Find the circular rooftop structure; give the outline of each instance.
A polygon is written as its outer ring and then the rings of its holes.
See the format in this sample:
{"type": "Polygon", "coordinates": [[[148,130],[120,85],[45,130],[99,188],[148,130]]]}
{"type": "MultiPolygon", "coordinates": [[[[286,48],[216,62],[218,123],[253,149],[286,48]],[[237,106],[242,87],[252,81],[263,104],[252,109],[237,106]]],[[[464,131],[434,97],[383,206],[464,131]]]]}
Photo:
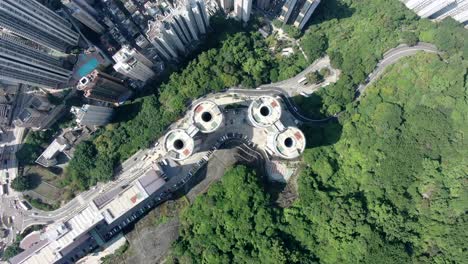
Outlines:
{"type": "Polygon", "coordinates": [[[274,139],[275,145],[275,150],[279,156],[285,159],[294,159],[300,156],[304,151],[306,143],[304,135],[302,131],[295,127],[289,127],[283,131],[276,134],[274,139]]]}
{"type": "Polygon", "coordinates": [[[193,108],[193,112],[192,119],[194,125],[203,133],[210,133],[214,131],[219,128],[222,123],[223,119],[223,115],[218,106],[214,102],[208,101],[204,101],[199,103],[193,108]]]}
{"type": "Polygon", "coordinates": [[[280,119],[282,111],[281,106],[278,100],[273,97],[269,96],[261,96],[253,101],[249,106],[248,113],[249,119],[254,126],[259,127],[268,127],[272,125],[280,119]]]}
{"type": "Polygon", "coordinates": [[[194,148],[194,139],[187,134],[187,132],[181,129],[176,129],[168,132],[164,139],[164,143],[165,149],[171,158],[178,161],[183,160],[191,156],[193,152],[194,148]]]}

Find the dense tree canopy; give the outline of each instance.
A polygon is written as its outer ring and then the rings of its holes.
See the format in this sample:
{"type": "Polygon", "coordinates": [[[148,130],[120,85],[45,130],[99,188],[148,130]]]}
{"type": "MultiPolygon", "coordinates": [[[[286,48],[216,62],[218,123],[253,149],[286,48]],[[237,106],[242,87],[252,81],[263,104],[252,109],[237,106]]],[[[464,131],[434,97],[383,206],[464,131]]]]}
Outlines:
{"type": "MultiPolygon", "coordinates": [[[[320,112],[326,116],[342,110],[353,100],[356,87],[365,80],[367,76],[374,68],[385,52],[403,43],[413,45],[418,41],[433,43],[448,56],[454,56],[468,58],[468,31],[459,23],[450,18],[446,19],[440,23],[434,23],[426,19],[419,19],[415,13],[405,7],[401,1],[375,0],[328,0],[321,3],[315,12],[309,29],[301,40],[301,44],[308,57],[315,58],[325,52],[329,55],[333,66],[341,70],[342,74],[339,81],[320,91],[316,94],[320,100],[321,107],[310,108],[306,99],[303,108],[316,115],[320,112]]],[[[316,97],[309,99],[317,101],[316,97]]]]}
{"type": "Polygon", "coordinates": [[[22,192],[30,189],[34,186],[33,185],[29,176],[19,176],[12,180],[11,184],[11,188],[15,189],[14,190],[22,192]]]}
{"type": "Polygon", "coordinates": [[[313,260],[301,255],[293,248],[293,244],[287,241],[278,227],[278,210],[269,206],[270,202],[269,198],[259,184],[259,180],[255,174],[241,165],[226,172],[221,182],[211,187],[207,194],[197,199],[195,203],[182,216],[182,222],[181,237],[177,243],[175,249],[177,256],[182,262],[203,263],[306,263],[313,260]]]}
{"type": "Polygon", "coordinates": [[[210,92],[216,92],[232,86],[254,87],[264,83],[290,78],[300,72],[306,65],[305,59],[297,54],[286,58],[274,56],[269,50],[266,42],[259,33],[245,33],[241,32],[228,37],[222,43],[221,47],[203,52],[182,71],[171,75],[169,81],[159,86],[159,96],[153,95],[138,99],[117,109],[117,116],[124,116],[128,118],[116,123],[110,124],[98,132],[93,140],[79,145],[67,169],[68,181],[79,189],[85,189],[99,181],[106,181],[112,178],[113,169],[116,163],[129,157],[140,149],[147,147],[150,143],[160,136],[167,126],[181,116],[186,109],[187,104],[192,100],[210,92]]]}
{"type": "Polygon", "coordinates": [[[182,263],[190,262],[269,263],[271,258],[245,260],[235,256],[262,256],[251,243],[268,240],[282,247],[268,245],[276,263],[282,263],[285,256],[294,256],[293,260],[316,260],[320,263],[461,263],[466,261],[467,246],[468,174],[468,144],[462,136],[468,132],[468,103],[466,99],[466,77],[467,72],[466,61],[444,61],[434,54],[420,54],[406,59],[391,67],[385,76],[366,91],[363,99],[340,118],[342,129],[336,124],[321,129],[304,127],[310,145],[304,155],[305,168],[299,177],[299,199],[289,208],[281,209],[272,207],[272,203],[268,203],[262,189],[249,180],[251,176],[244,168],[232,171],[225,175],[222,183],[212,187],[207,194],[199,198],[183,215],[181,237],[176,244],[176,255],[182,263]],[[260,222],[268,224],[258,229],[258,212],[265,216],[260,222]],[[295,251],[284,251],[292,246],[295,251]],[[319,130],[325,132],[321,137],[319,130]]]}

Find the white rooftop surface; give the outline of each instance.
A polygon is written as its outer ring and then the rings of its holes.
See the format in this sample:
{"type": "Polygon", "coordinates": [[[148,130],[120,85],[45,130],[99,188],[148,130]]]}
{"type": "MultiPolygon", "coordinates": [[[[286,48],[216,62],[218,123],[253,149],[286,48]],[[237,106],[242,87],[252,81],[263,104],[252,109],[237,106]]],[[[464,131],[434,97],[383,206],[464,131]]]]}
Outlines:
{"type": "Polygon", "coordinates": [[[54,158],[55,156],[58,152],[62,152],[67,146],[66,144],[61,144],[55,139],[47,148],[43,153],[42,156],[46,159],[48,160],[54,158]]]}
{"type": "MultiPolygon", "coordinates": [[[[71,244],[75,239],[93,227],[103,219],[103,217],[99,212],[96,207],[92,206],[87,206],[84,210],[80,212],[66,222],[69,231],[50,242],[28,258],[23,263],[39,264],[46,263],[54,263],[54,261],[60,258],[60,254],[58,252],[63,249],[67,246],[71,244]]],[[[50,234],[54,236],[58,233],[54,229],[56,228],[61,228],[61,226],[53,226],[53,229],[48,230],[46,234],[50,234]]]]}
{"type": "Polygon", "coordinates": [[[214,131],[219,128],[223,120],[223,115],[218,106],[214,103],[210,101],[203,101],[198,104],[194,107],[192,111],[193,115],[192,118],[193,122],[198,129],[203,133],[209,133],[214,131]]]}
{"type": "Polygon", "coordinates": [[[293,159],[299,157],[303,152],[305,148],[306,141],[304,135],[301,130],[295,127],[288,127],[287,129],[275,135],[275,149],[280,156],[286,159],[293,159]]]}
{"type": "Polygon", "coordinates": [[[261,127],[267,127],[272,125],[280,119],[282,111],[281,106],[278,100],[272,97],[268,96],[261,96],[254,100],[251,104],[249,108],[249,118],[254,125],[261,127]]]}
{"type": "Polygon", "coordinates": [[[148,197],[148,195],[142,187],[139,184],[135,184],[117,196],[110,202],[104,206],[101,210],[105,216],[106,222],[109,223],[113,222],[132,208],[148,197]],[[113,215],[111,217],[105,212],[109,212],[113,215]]]}
{"type": "Polygon", "coordinates": [[[172,159],[177,160],[183,160],[187,158],[192,155],[194,148],[194,142],[193,138],[189,136],[185,130],[179,129],[174,130],[170,131],[166,134],[164,141],[165,148],[172,159]]]}

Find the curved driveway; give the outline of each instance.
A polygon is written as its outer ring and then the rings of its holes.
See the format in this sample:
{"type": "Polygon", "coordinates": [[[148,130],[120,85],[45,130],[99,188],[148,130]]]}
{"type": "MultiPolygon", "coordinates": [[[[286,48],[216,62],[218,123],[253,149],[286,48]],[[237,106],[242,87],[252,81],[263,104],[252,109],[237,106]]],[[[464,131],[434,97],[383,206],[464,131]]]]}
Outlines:
{"type": "MultiPolygon", "coordinates": [[[[357,88],[355,100],[359,100],[360,96],[364,93],[365,89],[373,83],[385,70],[389,66],[395,63],[402,58],[413,55],[420,51],[434,53],[438,53],[436,47],[430,44],[424,43],[420,43],[412,47],[405,45],[401,45],[396,48],[390,50],[384,54],[384,58],[379,62],[374,70],[368,77],[365,84],[362,84],[357,88]]],[[[320,126],[337,119],[340,113],[327,118],[318,120],[309,118],[301,114],[298,107],[295,105],[294,101],[289,98],[287,90],[277,86],[279,83],[260,86],[260,89],[251,89],[231,88],[225,92],[242,94],[248,96],[270,95],[275,96],[280,96],[285,103],[288,109],[294,116],[298,120],[304,123],[320,126]]],[[[100,190],[97,188],[82,193],[79,198],[74,199],[62,207],[52,212],[45,212],[40,210],[34,209],[29,212],[25,215],[25,219],[23,223],[23,229],[31,225],[36,224],[53,222],[68,216],[82,207],[90,200],[96,196],[100,190]]],[[[139,152],[123,163],[132,163],[127,167],[132,167],[137,165],[130,161],[140,160],[139,156],[144,156],[144,152],[139,152]]],[[[135,177],[137,173],[130,173],[135,175],[131,175],[125,182],[137,177],[135,177]]],[[[206,98],[204,97],[197,100],[193,101],[192,105],[198,101],[206,98]]],[[[129,173],[124,168],[123,174],[129,173]]],[[[301,74],[305,75],[305,70],[301,74]]]]}
{"type": "Polygon", "coordinates": [[[367,87],[368,87],[383,74],[386,68],[391,65],[396,63],[399,60],[405,57],[411,56],[421,51],[431,53],[439,53],[437,49],[434,45],[427,43],[423,43],[421,42],[416,45],[411,47],[405,45],[401,45],[396,48],[392,49],[388,51],[384,54],[384,58],[379,62],[373,72],[369,74],[366,80],[366,83],[359,86],[356,92],[356,99],[358,99],[362,93],[363,94],[367,87]]]}

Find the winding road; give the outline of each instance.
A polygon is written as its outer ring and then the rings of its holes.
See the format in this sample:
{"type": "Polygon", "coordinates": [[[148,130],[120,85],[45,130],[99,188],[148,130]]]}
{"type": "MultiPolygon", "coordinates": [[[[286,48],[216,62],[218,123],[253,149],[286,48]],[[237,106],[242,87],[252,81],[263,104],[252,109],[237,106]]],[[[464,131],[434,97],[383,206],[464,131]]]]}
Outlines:
{"type": "MultiPolygon", "coordinates": [[[[135,173],[135,168],[141,168],[141,157],[147,154],[147,151],[143,150],[138,152],[122,165],[122,176],[117,178],[114,182],[108,183],[106,187],[102,186],[96,187],[79,195],[79,196],[55,211],[47,212],[34,209],[25,213],[23,225],[23,230],[28,226],[36,224],[44,224],[54,222],[69,217],[104,190],[117,185],[127,184],[137,178],[141,173],[135,173]]],[[[285,103],[288,109],[294,116],[298,120],[304,123],[315,125],[323,125],[338,118],[339,114],[323,119],[318,120],[309,118],[300,113],[299,108],[295,105],[294,101],[290,99],[288,90],[282,87],[285,84],[292,85],[287,81],[297,83],[297,76],[288,80],[261,86],[259,89],[250,89],[232,88],[223,93],[234,93],[246,96],[256,96],[263,95],[280,96],[285,103]]],[[[427,43],[418,43],[418,45],[410,47],[406,45],[402,45],[390,50],[384,54],[384,58],[379,62],[374,70],[366,79],[366,83],[362,84],[357,88],[355,100],[359,100],[361,96],[370,85],[382,75],[387,67],[395,63],[402,58],[410,56],[420,52],[438,53],[436,47],[427,43]]],[[[209,96],[205,96],[192,102],[193,105],[209,96]]],[[[304,76],[312,67],[308,68],[298,75],[304,76]]]]}

